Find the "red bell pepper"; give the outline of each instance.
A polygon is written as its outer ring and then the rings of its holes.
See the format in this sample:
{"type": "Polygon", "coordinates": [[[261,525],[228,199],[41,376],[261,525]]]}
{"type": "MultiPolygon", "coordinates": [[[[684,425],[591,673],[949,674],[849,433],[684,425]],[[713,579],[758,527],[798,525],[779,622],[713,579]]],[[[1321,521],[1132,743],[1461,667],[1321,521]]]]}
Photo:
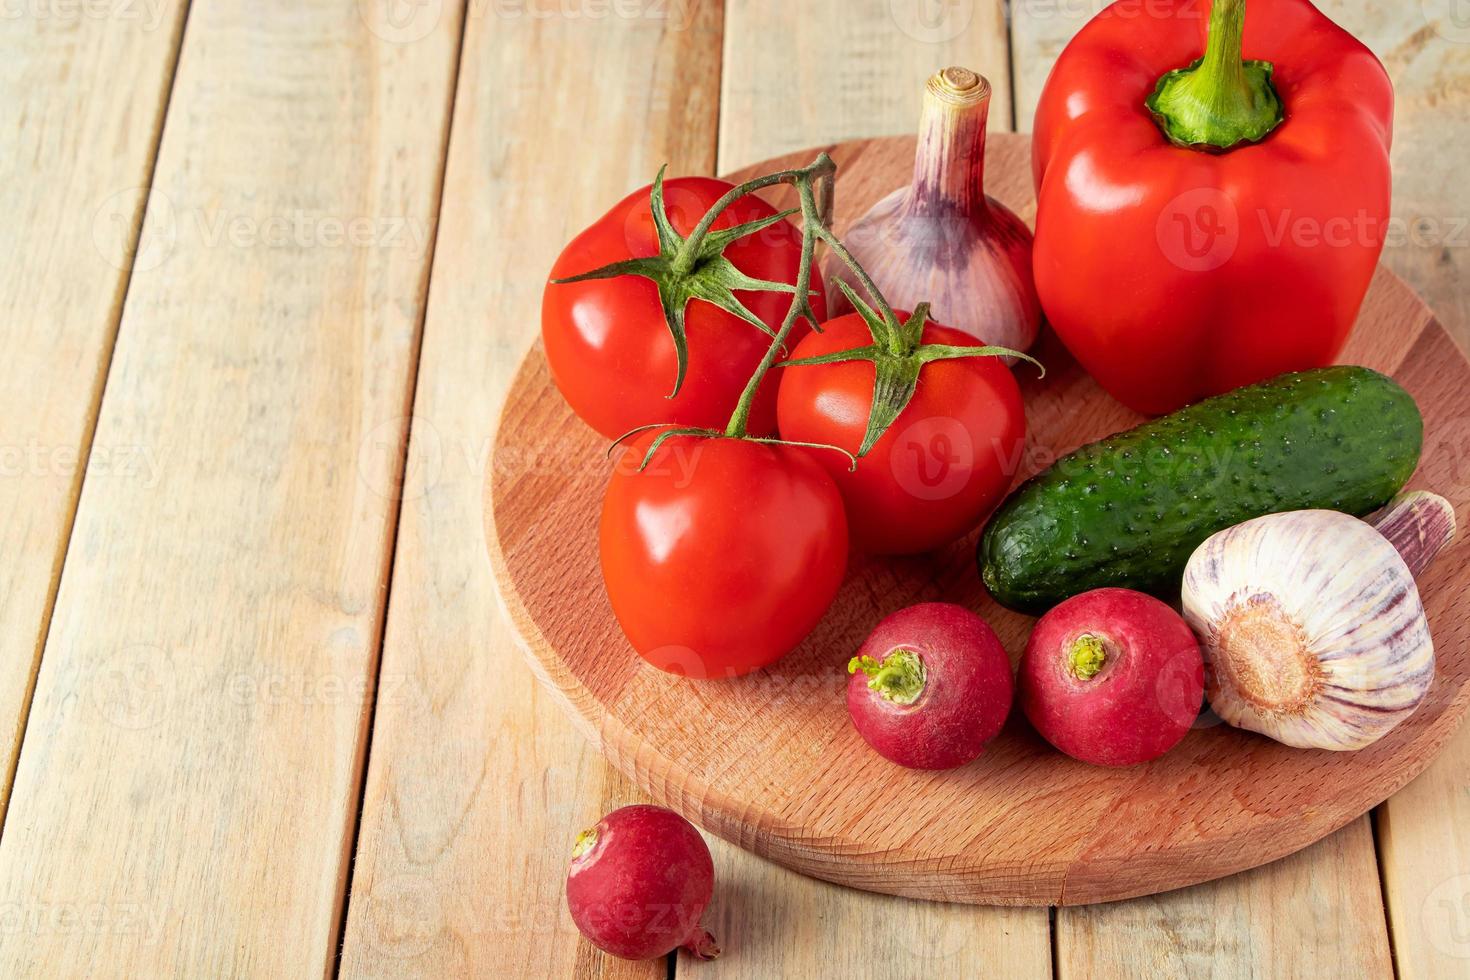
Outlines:
{"type": "Polygon", "coordinates": [[[1375,55],[1304,0],[1250,0],[1248,17],[1244,0],[1118,0],[1089,22],[1061,54],[1041,95],[1034,126],[1033,164],[1039,199],[1034,259],[1036,285],[1047,319],[1082,365],[1118,400],[1142,413],[1161,414],[1202,398],[1281,373],[1331,364],[1345,343],[1372,277],[1390,216],[1391,84],[1375,55]]]}

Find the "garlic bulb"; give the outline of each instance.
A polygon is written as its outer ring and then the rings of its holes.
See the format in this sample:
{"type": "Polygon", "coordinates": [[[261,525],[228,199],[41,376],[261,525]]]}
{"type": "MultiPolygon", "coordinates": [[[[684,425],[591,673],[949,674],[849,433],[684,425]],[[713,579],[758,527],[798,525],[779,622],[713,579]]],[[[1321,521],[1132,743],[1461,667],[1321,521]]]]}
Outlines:
{"type": "Polygon", "coordinates": [[[1347,750],[1362,748],[1383,737],[1415,710],[1432,684],[1435,663],[1431,636],[1413,577],[1453,535],[1453,511],[1447,501],[1430,493],[1403,495],[1374,518],[1379,527],[1338,512],[1311,510],[1268,515],[1215,534],[1197,549],[1187,564],[1182,593],[1185,616],[1199,637],[1208,667],[1206,693],[1213,710],[1225,721],[1296,747],[1347,750]]]}
{"type": "MultiPolygon", "coordinates": [[[[985,132],[991,88],[984,78],[964,68],[948,67],[928,79],[924,96],[912,185],[893,191],[843,234],[844,243],[894,307],[910,309],[927,300],[933,320],[970,334],[985,343],[1025,351],[1036,339],[1041,313],[1032,278],[1032,234],[1018,216],[983,192],[985,132]]],[[[843,263],[831,262],[825,272],[829,280],[844,279],[856,287],[852,274],[843,263]]],[[[835,287],[828,292],[835,312],[846,312],[846,304],[835,287]]]]}

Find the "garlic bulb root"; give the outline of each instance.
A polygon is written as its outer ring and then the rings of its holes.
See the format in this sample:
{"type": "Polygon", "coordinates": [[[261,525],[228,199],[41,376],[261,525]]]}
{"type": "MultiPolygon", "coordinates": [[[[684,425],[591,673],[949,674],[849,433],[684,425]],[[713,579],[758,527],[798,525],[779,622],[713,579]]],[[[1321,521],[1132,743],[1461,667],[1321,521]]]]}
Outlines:
{"type": "Polygon", "coordinates": [[[1234,595],[1218,627],[1215,645],[1219,654],[1212,662],[1222,681],[1258,711],[1294,714],[1305,712],[1323,690],[1327,674],[1311,649],[1301,626],[1284,610],[1276,597],[1268,594],[1234,595]]]}

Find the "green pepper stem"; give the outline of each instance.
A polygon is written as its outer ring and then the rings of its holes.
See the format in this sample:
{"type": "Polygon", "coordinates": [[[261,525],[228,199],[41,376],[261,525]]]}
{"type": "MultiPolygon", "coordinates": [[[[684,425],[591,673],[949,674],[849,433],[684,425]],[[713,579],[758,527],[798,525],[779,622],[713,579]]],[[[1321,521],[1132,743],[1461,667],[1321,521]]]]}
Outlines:
{"type": "Polygon", "coordinates": [[[1242,47],[1246,0],[1214,0],[1211,10],[1206,47],[1203,57],[1184,67],[1163,74],[1145,103],[1165,136],[1176,145],[1209,151],[1224,151],[1242,143],[1259,142],[1284,120],[1284,108],[1271,80],[1273,65],[1266,61],[1243,60],[1242,47]]]}

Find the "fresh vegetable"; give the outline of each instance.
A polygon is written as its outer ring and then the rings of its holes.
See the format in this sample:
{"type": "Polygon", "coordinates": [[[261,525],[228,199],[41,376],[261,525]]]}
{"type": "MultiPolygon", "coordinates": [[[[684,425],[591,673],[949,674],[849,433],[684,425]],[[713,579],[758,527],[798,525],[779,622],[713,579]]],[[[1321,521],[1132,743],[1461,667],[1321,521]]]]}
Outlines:
{"type": "MultiPolygon", "coordinates": [[[[865,445],[873,404],[894,392],[875,392],[876,365],[859,359],[827,363],[825,357],[875,349],[874,338],[885,334],[881,316],[869,310],[832,319],[797,345],[787,365],[809,365],[783,368],[778,399],[779,429],[789,439],[834,445],[861,456],[854,469],[839,453],[815,453],[842,493],[855,546],[882,555],[929,551],[968,532],[1007,492],[1019,465],[1025,438],[1025,419],[1020,390],[1011,373],[997,357],[963,357],[923,361],[930,351],[976,350],[974,338],[933,322],[924,323],[918,347],[908,362],[916,376],[911,398],[877,442],[865,445]]],[[[895,315],[908,326],[915,322],[901,311],[895,315]]]]}
{"type": "Polygon", "coordinates": [[[710,852],[698,831],[686,819],[663,807],[633,804],[614,811],[576,838],[565,888],[569,909],[578,930],[597,947],[622,959],[643,960],[662,956],[681,947],[702,959],[714,959],[721,951],[710,934],[699,923],[713,893],[714,870],[710,852]]]}
{"type": "Polygon", "coordinates": [[[1399,498],[1370,524],[1334,511],[1306,510],[1260,517],[1211,536],[1191,557],[1183,579],[1184,612],[1201,639],[1211,670],[1207,697],[1222,720],[1296,747],[1341,750],[1360,749],[1387,735],[1418,707],[1433,681],[1435,661],[1430,632],[1413,578],[1454,535],[1454,512],[1447,501],[1432,494],[1416,493],[1399,498]]]}
{"type": "Polygon", "coordinates": [[[1330,364],[1342,349],[1371,280],[1390,215],[1390,147],[1393,104],[1391,81],[1374,55],[1305,0],[1249,0],[1217,0],[1209,5],[1187,2],[1141,5],[1127,0],[1109,6],[1080,31],[1058,58],[1038,102],[1032,160],[1039,195],[1033,268],[1045,315],[1069,349],[1110,394],[1136,411],[1153,414],[1280,373],[1330,364]]]}
{"type": "MultiPolygon", "coordinates": [[[[986,125],[991,89],[987,80],[964,68],[949,67],[929,78],[925,89],[912,184],[892,192],[855,223],[844,237],[851,251],[891,303],[910,309],[927,300],[936,319],[984,341],[1024,351],[1035,341],[1041,314],[1032,279],[1032,235],[1023,221],[984,191],[984,158],[986,125]]],[[[828,269],[829,278],[857,282],[845,264],[835,261],[828,269]]],[[[834,311],[846,306],[833,297],[834,311]]]]}
{"type": "Polygon", "coordinates": [[[635,650],[657,668],[695,678],[733,677],[767,666],[794,648],[821,618],[837,593],[847,565],[848,531],[840,493],[825,470],[802,448],[747,440],[677,435],[664,439],[650,455],[649,448],[665,430],[652,430],[629,442],[606,490],[600,524],[601,569],[613,612],[635,650]]]}
{"type": "Polygon", "coordinates": [[[1185,621],[1166,604],[1148,595],[1124,589],[1108,588],[1088,592],[1063,602],[1037,622],[1018,670],[1021,707],[1036,730],[1057,749],[1081,761],[1103,766],[1126,767],[1156,759],[1175,746],[1191,728],[1203,703],[1203,663],[1199,646],[1185,621]]]}
{"type": "Polygon", "coordinates": [[[836,167],[824,153],[810,166],[741,185],[742,193],[780,177],[796,184],[804,220],[800,263],[786,315],[723,429],[653,426],[633,437],[606,489],[600,525],[601,568],[612,610],[634,648],[655,667],[694,678],[731,677],[764,667],[793,649],[821,618],[839,588],[847,560],[847,526],[839,492],[827,473],[802,447],[752,435],[747,426],[763,381],[803,313],[812,313],[806,298],[811,280],[815,242],[825,232],[816,183],[823,180],[821,198],[830,202],[830,179],[836,167]]]}
{"type": "Polygon", "coordinates": [[[1422,446],[1422,420],[1412,397],[1390,379],[1366,368],[1341,366],[1288,375],[1222,395],[1075,451],[1018,489],[994,514],[977,551],[983,581],[997,601],[1011,608],[1039,612],[1078,592],[1104,586],[1122,586],[1172,598],[1190,553],[1210,534],[1263,514],[1292,509],[1325,508],[1363,515],[1386,502],[1413,475],[1422,446]]]}
{"type": "Polygon", "coordinates": [[[935,770],[954,768],[972,761],[1000,731],[1014,699],[1010,661],[992,629],[979,616],[959,606],[945,603],[924,603],[895,612],[879,623],[849,664],[848,709],[855,728],[872,747],[890,761],[909,768],[935,770]]]}
{"type": "MultiPolygon", "coordinates": [[[[790,305],[802,251],[801,234],[766,202],[723,181],[699,176],[663,180],[662,173],[652,186],[630,194],[571,242],[556,261],[542,299],[542,338],[553,379],[575,413],[607,438],[616,438],[639,426],[660,422],[705,427],[724,426],[790,305]]],[[[760,390],[750,411],[750,431],[763,436],[775,431],[775,381],[760,390]]],[[[814,319],[824,316],[821,278],[812,272],[810,304],[814,319]]],[[[804,321],[796,325],[793,341],[807,328],[804,321]]]]}

